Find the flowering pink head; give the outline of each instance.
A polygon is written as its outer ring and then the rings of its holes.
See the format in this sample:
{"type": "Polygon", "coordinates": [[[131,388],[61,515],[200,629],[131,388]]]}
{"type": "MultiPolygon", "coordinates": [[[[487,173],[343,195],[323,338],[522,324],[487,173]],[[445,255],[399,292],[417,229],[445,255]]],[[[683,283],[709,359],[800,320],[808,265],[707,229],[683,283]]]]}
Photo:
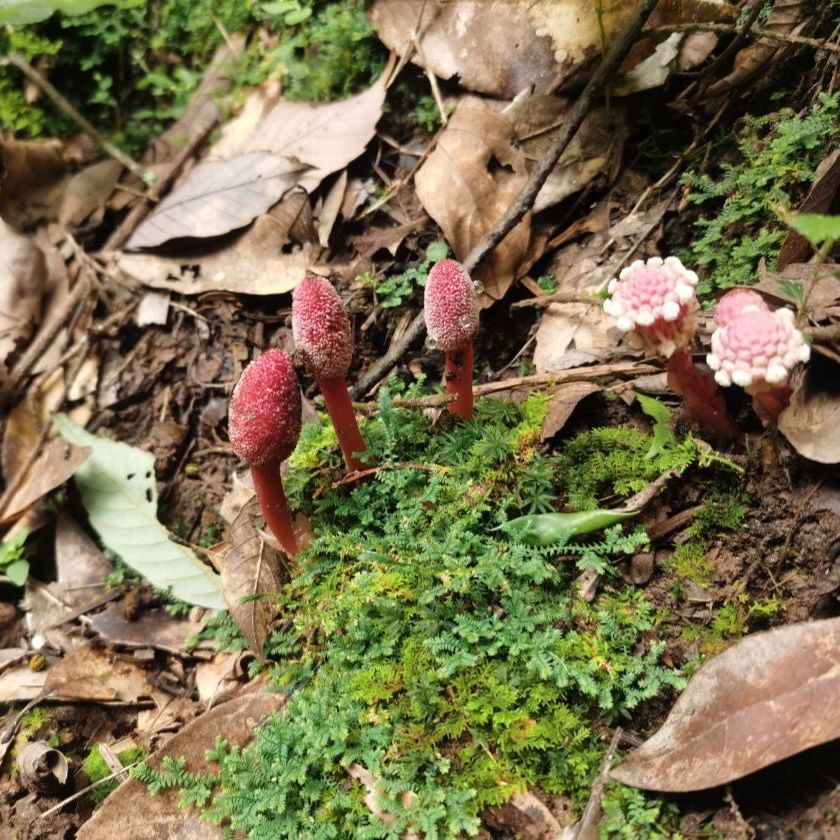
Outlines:
{"type": "Polygon", "coordinates": [[[430,338],[445,352],[454,352],[462,349],[471,342],[479,323],[479,309],[477,292],[474,283],[458,261],[446,259],[436,263],[429,273],[424,295],[424,310],[427,329],[430,338]]]}
{"type": "Polygon", "coordinates": [[[229,409],[229,430],[231,445],[237,454],[251,465],[278,463],[287,458],[294,449],[300,433],[302,404],[299,382],[289,355],[277,349],[265,353],[245,368],[232,394],[229,409]]]}
{"type": "Polygon", "coordinates": [[[761,295],[749,288],[734,288],[722,296],[718,302],[715,311],[714,319],[717,327],[725,327],[735,317],[743,311],[748,310],[770,311],[761,295]]]}
{"type": "Polygon", "coordinates": [[[794,325],[794,314],[786,308],[772,312],[768,309],[745,307],[714,332],[711,341],[712,352],[707,356],[707,364],[715,373],[715,380],[724,388],[734,383],[754,395],[786,385],[791,371],[798,363],[807,361],[810,356],[810,348],[794,325]]]}
{"type": "Polygon", "coordinates": [[[686,269],[677,257],[653,257],[646,261],[637,260],[620,272],[618,279],[610,280],[608,288],[610,296],[604,303],[604,311],[616,319],[617,328],[625,332],[632,332],[641,339],[646,349],[666,358],[687,348],[696,330],[695,312],[697,307],[695,290],[698,280],[696,273],[686,269]]]}
{"type": "Polygon", "coordinates": [[[309,275],[297,286],[293,293],[292,329],[295,344],[311,374],[317,379],[330,379],[343,378],[346,374],[352,358],[351,328],[345,307],[331,283],[323,277],[309,275]]]}

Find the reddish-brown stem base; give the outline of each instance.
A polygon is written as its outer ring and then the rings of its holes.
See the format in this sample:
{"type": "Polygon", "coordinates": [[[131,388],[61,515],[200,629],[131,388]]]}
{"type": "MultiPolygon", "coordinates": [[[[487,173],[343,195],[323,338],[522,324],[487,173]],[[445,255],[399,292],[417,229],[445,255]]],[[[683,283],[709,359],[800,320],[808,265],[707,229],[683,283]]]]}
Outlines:
{"type": "Polygon", "coordinates": [[[473,370],[473,351],[472,340],[465,347],[458,351],[446,352],[444,382],[447,393],[456,395],[455,399],[448,403],[448,409],[454,415],[462,419],[468,420],[473,417],[473,392],[472,388],[473,370]]]}
{"type": "Polygon", "coordinates": [[[353,471],[365,469],[366,465],[357,458],[356,454],[366,451],[367,446],[360,432],[350,398],[346,383],[343,378],[320,379],[318,383],[324,398],[327,411],[331,419],[348,470],[353,471]]]}
{"type": "Polygon", "coordinates": [[[298,544],[279,472],[279,463],[251,465],[251,472],[257,497],[267,525],[287,554],[293,557],[299,552],[298,544]]]}
{"type": "Polygon", "coordinates": [[[739,434],[739,429],[729,416],[723,396],[712,374],[703,372],[695,365],[690,355],[685,352],[675,352],[665,364],[669,387],[684,397],[687,416],[716,438],[730,438],[739,434]]]}
{"type": "Polygon", "coordinates": [[[775,426],[782,411],[788,406],[792,392],[790,387],[785,385],[753,395],[753,408],[764,424],[770,426],[775,426]]]}

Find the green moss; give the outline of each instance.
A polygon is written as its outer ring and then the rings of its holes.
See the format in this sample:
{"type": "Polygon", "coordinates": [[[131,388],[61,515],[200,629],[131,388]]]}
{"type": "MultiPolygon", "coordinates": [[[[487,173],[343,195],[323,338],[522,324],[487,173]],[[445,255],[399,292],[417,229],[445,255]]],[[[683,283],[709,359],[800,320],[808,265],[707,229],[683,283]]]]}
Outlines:
{"type": "Polygon", "coordinates": [[[701,278],[697,290],[700,295],[753,282],[759,259],[765,258],[770,270],[774,270],[776,256],[788,230],[774,211],[778,205],[789,209],[812,183],[816,167],[822,159],[824,150],[838,137],[837,119],[840,100],[837,95],[821,94],[812,108],[797,114],[787,107],[776,114],[744,118],[736,159],[702,173],[688,172],[681,181],[690,188],[688,201],[704,207],[704,213],[694,224],[696,236],[683,256],[684,262],[697,270],[701,278]]]}
{"type": "Polygon", "coordinates": [[[666,563],[666,567],[681,580],[689,581],[702,588],[710,587],[711,577],[714,571],[714,564],[708,557],[705,545],[700,542],[688,542],[678,546],[666,563]]]}
{"type": "MultiPolygon", "coordinates": [[[[98,743],[90,751],[83,762],[82,769],[92,784],[100,781],[112,775],[113,771],[102,757],[98,743]]],[[[139,746],[120,751],[116,756],[123,766],[130,766],[146,756],[146,750],[139,746]]],[[[117,788],[119,783],[117,779],[112,779],[92,789],[89,794],[90,798],[95,802],[101,801],[117,788]]]]}

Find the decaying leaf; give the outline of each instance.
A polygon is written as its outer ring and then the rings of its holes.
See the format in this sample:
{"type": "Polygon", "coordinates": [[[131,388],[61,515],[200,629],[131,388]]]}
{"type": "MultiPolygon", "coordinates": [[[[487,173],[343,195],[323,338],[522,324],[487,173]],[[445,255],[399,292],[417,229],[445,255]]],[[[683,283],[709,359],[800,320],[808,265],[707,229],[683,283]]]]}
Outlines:
{"type": "Polygon", "coordinates": [[[583,399],[590,395],[601,391],[601,387],[593,382],[581,381],[572,381],[560,384],[554,391],[541,427],[540,439],[544,441],[553,437],[562,430],[577,406],[583,399]]]}
{"type": "Polygon", "coordinates": [[[43,427],[37,400],[31,391],[12,409],[7,418],[2,444],[2,460],[0,461],[4,482],[8,486],[24,467],[37,443],[43,427]]]}
{"type": "Polygon", "coordinates": [[[794,392],[788,406],[781,414],[778,421],[778,429],[801,455],[819,463],[830,464],[840,463],[840,379],[837,365],[827,360],[813,359],[806,370],[801,384],[794,392]]]}
{"type": "MultiPolygon", "coordinates": [[[[21,216],[27,206],[36,203],[43,208],[50,207],[63,192],[65,181],[65,163],[62,143],[58,140],[38,141],[28,141],[0,140],[0,171],[2,178],[0,185],[0,213],[4,220],[16,223],[32,220],[21,216]]],[[[43,212],[36,215],[41,218],[43,212]]]]}
{"type": "Polygon", "coordinates": [[[586,364],[604,362],[618,355],[618,342],[611,320],[605,316],[600,302],[590,303],[552,303],[544,313],[537,331],[534,363],[538,372],[543,373],[555,372],[586,364]]]}
{"type": "Polygon", "coordinates": [[[59,224],[69,226],[78,226],[88,218],[97,209],[102,209],[113,191],[123,169],[119,162],[107,159],[84,168],[69,179],[58,206],[57,219],[59,224]]]}
{"type": "Polygon", "coordinates": [[[128,621],[125,617],[122,603],[114,603],[92,617],[89,628],[113,644],[129,648],[154,648],[181,655],[186,649],[187,640],[202,629],[201,623],[170,616],[162,609],[146,610],[135,620],[128,621]]]}
{"type": "MultiPolygon", "coordinates": [[[[116,837],[130,837],[134,840],[158,840],[163,837],[176,837],[186,840],[220,840],[224,834],[222,829],[200,818],[194,810],[178,808],[178,791],[166,790],[153,797],[138,779],[129,779],[110,795],[92,817],[78,830],[78,840],[112,840],[116,837]]],[[[185,726],[148,760],[149,767],[160,770],[164,757],[186,758],[188,768],[195,773],[207,772],[215,768],[208,764],[205,753],[214,746],[218,735],[222,733],[231,746],[242,748],[251,740],[255,728],[270,714],[281,709],[285,701],[284,695],[253,692],[218,705],[185,726]]]]}
{"type": "Polygon", "coordinates": [[[48,278],[46,259],[40,248],[29,238],[15,231],[0,218],[0,372],[2,372],[4,362],[17,345],[30,337],[36,326],[41,314],[41,300],[48,278]]]}
{"type": "Polygon", "coordinates": [[[836,698],[840,689],[840,617],[782,627],[749,636],[705,663],[691,680],[660,730],[634,751],[611,774],[614,779],[631,786],[660,791],[681,792],[698,790],[725,784],[809,748],[840,737],[840,717],[836,712],[836,698]]]}
{"type": "Polygon", "coordinates": [[[44,688],[51,691],[60,699],[107,703],[112,702],[137,703],[141,698],[149,696],[150,687],[146,680],[144,671],[137,665],[124,659],[111,657],[86,645],[71,651],[49,669],[44,688]]]}
{"type": "Polygon", "coordinates": [[[65,415],[56,415],[53,421],[64,438],[77,445],[91,447],[91,456],[75,473],[75,480],[92,525],[107,546],[120,555],[122,559],[156,586],[170,587],[175,596],[189,603],[212,608],[224,608],[219,576],[197,558],[190,549],[170,540],[168,533],[157,519],[157,486],[154,471],[154,458],[151,454],[122,443],[94,436],[75,425],[65,415]]]}
{"type": "Polygon", "coordinates": [[[270,595],[277,592],[288,577],[285,559],[281,553],[267,545],[260,535],[261,514],[256,498],[252,498],[242,509],[231,526],[228,545],[221,560],[223,595],[231,615],[245,637],[252,652],[261,658],[263,654],[263,645],[276,611],[274,602],[270,595]]]}
{"type": "Polygon", "coordinates": [[[0,523],[12,520],[41,498],[71,478],[90,455],[90,448],[82,446],[71,446],[61,439],[55,439],[49,443],[22,476],[16,481],[11,495],[4,501],[0,514],[0,523]]]}
{"type": "Polygon", "coordinates": [[[221,235],[245,226],[276,203],[296,184],[307,167],[288,158],[264,152],[252,152],[224,161],[204,161],[193,169],[184,184],[160,203],[155,210],[137,229],[125,245],[127,250],[155,247],[173,239],[186,238],[203,238],[221,235]]]}
{"type": "Polygon", "coordinates": [[[200,251],[193,247],[186,247],[166,256],[154,254],[120,254],[117,263],[121,270],[148,286],[187,295],[221,290],[244,294],[267,295],[292,291],[316,260],[318,251],[317,247],[307,243],[286,252],[281,250],[288,241],[286,228],[270,216],[263,215],[233,243],[216,241],[209,247],[205,242],[200,251]]]}
{"type": "Polygon", "coordinates": [[[484,822],[498,831],[504,832],[506,836],[514,836],[523,840],[564,840],[574,834],[564,835],[564,828],[548,807],[530,791],[518,791],[504,805],[487,808],[483,815],[484,822]]]}
{"type": "MultiPolygon", "coordinates": [[[[524,156],[513,144],[514,124],[508,116],[491,110],[485,102],[473,96],[462,100],[439,139],[434,150],[415,176],[417,195],[426,210],[441,228],[457,259],[463,260],[486,232],[491,229],[520,192],[527,178],[524,156]]],[[[504,297],[526,257],[530,242],[531,217],[528,213],[472,275],[484,288],[483,304],[488,305],[504,297]]]]}
{"type": "Polygon", "coordinates": [[[51,593],[71,609],[94,603],[105,594],[104,578],[113,568],[112,564],[84,531],[66,512],[62,510],[57,517],[55,539],[55,559],[58,579],[47,586],[51,593]]]}
{"type": "MultiPolygon", "coordinates": [[[[410,49],[415,35],[421,46],[412,60],[447,80],[457,75],[464,88],[509,99],[531,86],[536,93],[548,93],[590,65],[625,25],[637,5],[631,0],[619,0],[598,5],[590,0],[513,0],[491,3],[480,0],[455,0],[445,3],[432,3],[425,0],[377,0],[369,10],[369,16],[380,37],[390,48],[403,55],[410,49]]],[[[730,4],[704,0],[663,0],[651,18],[651,26],[679,22],[734,20],[738,13],[730,4]]]]}
{"type": "Polygon", "coordinates": [[[22,784],[29,789],[40,790],[46,790],[55,789],[55,785],[62,786],[67,782],[69,767],[66,757],[58,750],[50,746],[46,741],[31,741],[18,753],[16,762],[22,784]]]}
{"type": "MultiPolygon", "coordinates": [[[[598,108],[590,112],[538,194],[533,210],[539,212],[556,204],[582,189],[599,174],[610,172],[621,155],[626,131],[624,110],[613,103],[610,108],[598,108]]],[[[564,112],[568,109],[568,102],[564,97],[531,95],[518,97],[503,113],[515,122],[515,132],[530,166],[534,166],[544,157],[560,129],[564,112]]]]}

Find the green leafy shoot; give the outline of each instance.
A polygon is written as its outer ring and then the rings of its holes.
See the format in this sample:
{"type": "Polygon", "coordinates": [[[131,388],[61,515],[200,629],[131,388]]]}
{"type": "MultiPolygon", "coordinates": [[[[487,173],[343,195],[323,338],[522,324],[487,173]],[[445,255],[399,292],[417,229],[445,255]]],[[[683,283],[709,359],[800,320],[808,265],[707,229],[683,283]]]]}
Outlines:
{"type": "Polygon", "coordinates": [[[677,443],[670,426],[672,414],[668,408],[658,400],[641,394],[637,394],[637,399],[642,410],[654,421],[653,438],[650,449],[645,457],[653,459],[677,443]]]}
{"type": "Polygon", "coordinates": [[[399,307],[412,296],[416,289],[425,287],[426,282],[429,271],[434,263],[446,258],[449,252],[448,245],[443,241],[434,241],[425,250],[424,259],[415,265],[398,274],[391,275],[381,280],[369,273],[358,276],[356,281],[373,288],[378,303],[382,308],[387,309],[399,307]]]}
{"type": "Polygon", "coordinates": [[[28,576],[30,565],[27,557],[28,553],[26,543],[29,533],[27,528],[21,528],[10,540],[0,543],[0,573],[8,577],[15,586],[23,586],[28,576]]]}
{"type": "Polygon", "coordinates": [[[809,241],[815,251],[819,251],[824,244],[830,247],[840,239],[840,216],[816,214],[790,214],[787,218],[788,225],[795,231],[809,241]]]}

